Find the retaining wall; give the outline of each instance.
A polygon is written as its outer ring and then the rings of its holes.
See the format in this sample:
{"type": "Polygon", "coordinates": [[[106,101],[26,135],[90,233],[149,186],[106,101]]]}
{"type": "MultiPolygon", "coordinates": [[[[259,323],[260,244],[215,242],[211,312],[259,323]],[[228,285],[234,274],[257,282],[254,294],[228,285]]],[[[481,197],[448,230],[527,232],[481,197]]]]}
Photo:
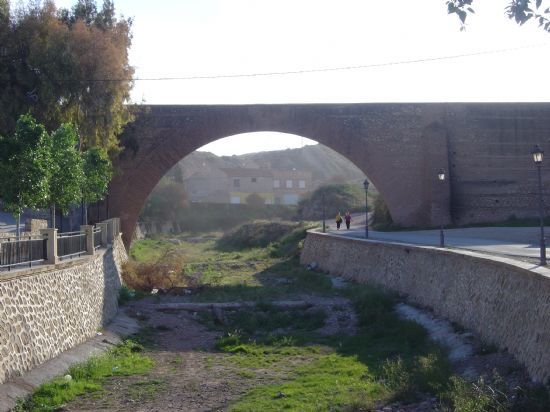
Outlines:
{"type": "Polygon", "coordinates": [[[104,250],[99,250],[96,255],[55,265],[49,265],[0,275],[0,384],[56,356],[62,352],[79,344],[93,336],[115,316],[118,310],[118,294],[121,284],[121,263],[128,258],[120,236],[118,236],[110,247],[104,250]]]}
{"type": "Polygon", "coordinates": [[[309,231],[301,257],[301,263],[306,264],[316,261],[321,269],[361,282],[371,282],[393,290],[406,297],[412,303],[433,309],[435,313],[478,333],[482,339],[510,352],[525,365],[534,380],[550,382],[550,270],[509,259],[493,257],[470,252],[346,238],[309,231]]]}

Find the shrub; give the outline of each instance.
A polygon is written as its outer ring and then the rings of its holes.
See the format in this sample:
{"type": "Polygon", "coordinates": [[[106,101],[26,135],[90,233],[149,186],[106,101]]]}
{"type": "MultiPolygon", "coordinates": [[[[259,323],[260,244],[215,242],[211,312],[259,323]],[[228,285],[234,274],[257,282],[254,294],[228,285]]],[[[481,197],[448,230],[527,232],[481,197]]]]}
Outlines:
{"type": "Polygon", "coordinates": [[[315,220],[323,218],[323,202],[327,218],[331,218],[336,215],[337,211],[341,211],[343,213],[348,210],[352,212],[364,211],[365,199],[365,193],[363,188],[358,185],[344,184],[330,185],[322,186],[317,189],[308,197],[301,200],[298,205],[297,215],[298,219],[315,220]]]}
{"type": "Polygon", "coordinates": [[[278,222],[256,221],[256,222],[245,224],[225,234],[217,243],[217,247],[224,250],[236,250],[244,248],[261,247],[266,247],[271,243],[279,240],[284,236],[289,234],[300,225],[296,223],[286,222],[278,222]]]}
{"type": "Polygon", "coordinates": [[[457,376],[452,376],[450,379],[451,385],[446,397],[451,404],[454,411],[459,412],[484,412],[488,411],[495,412],[503,412],[510,411],[512,407],[511,401],[506,392],[501,378],[495,373],[492,386],[490,385],[481,377],[475,382],[470,382],[457,376]]]}
{"type": "Polygon", "coordinates": [[[183,271],[184,259],[181,251],[172,248],[166,250],[154,263],[146,262],[140,263],[130,260],[123,264],[122,278],[126,286],[137,291],[149,291],[154,288],[161,289],[167,289],[175,287],[180,287],[189,286],[189,279],[184,275],[183,271]]]}

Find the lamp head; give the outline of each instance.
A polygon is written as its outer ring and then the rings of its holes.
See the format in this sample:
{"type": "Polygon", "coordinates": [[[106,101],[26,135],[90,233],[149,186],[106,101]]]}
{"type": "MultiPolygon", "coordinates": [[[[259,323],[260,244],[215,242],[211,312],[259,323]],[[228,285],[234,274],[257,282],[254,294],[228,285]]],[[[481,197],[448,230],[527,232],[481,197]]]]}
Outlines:
{"type": "Polygon", "coordinates": [[[446,178],[445,171],[444,169],[440,169],[437,176],[439,181],[441,182],[445,181],[446,178]]]}
{"type": "Polygon", "coordinates": [[[538,165],[542,164],[544,153],[544,152],[540,147],[539,145],[535,145],[532,151],[532,153],[533,159],[535,164],[538,165]]]}

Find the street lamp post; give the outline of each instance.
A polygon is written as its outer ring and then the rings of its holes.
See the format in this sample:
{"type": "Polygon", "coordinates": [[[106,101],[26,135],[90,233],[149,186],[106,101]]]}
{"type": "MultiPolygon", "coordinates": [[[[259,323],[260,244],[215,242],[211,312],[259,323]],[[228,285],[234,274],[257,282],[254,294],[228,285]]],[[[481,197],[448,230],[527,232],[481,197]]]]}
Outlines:
{"type": "MultiPolygon", "coordinates": [[[[441,221],[440,228],[440,242],[439,246],[443,248],[445,245],[444,233],[443,228],[443,221],[441,221]]],[[[439,181],[442,185],[444,183],[446,178],[445,171],[444,169],[440,169],[438,173],[437,177],[439,181]]]]}
{"type": "Polygon", "coordinates": [[[322,192],[322,216],[323,220],[322,225],[322,230],[324,234],[326,231],[326,215],[325,196],[325,190],[323,187],[322,192]]]}
{"type": "Polygon", "coordinates": [[[540,264],[545,267],[547,263],[546,258],[546,251],[544,229],[544,207],[542,187],[541,170],[544,152],[538,145],[535,145],[532,152],[534,162],[537,168],[538,180],[539,202],[539,208],[540,230],[540,264]]]}
{"type": "Polygon", "coordinates": [[[365,238],[367,239],[369,236],[369,231],[368,212],[368,191],[369,183],[367,179],[364,180],[365,198],[365,215],[366,219],[365,226],[365,238]]]}

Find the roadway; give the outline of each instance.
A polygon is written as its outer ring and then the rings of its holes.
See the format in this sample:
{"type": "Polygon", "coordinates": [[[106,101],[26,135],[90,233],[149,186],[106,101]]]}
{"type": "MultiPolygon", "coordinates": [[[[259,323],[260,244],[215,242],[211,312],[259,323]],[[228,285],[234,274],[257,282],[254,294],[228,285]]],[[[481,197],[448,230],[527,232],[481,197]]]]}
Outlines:
{"type": "MultiPolygon", "coordinates": [[[[477,227],[473,228],[447,229],[445,231],[445,247],[463,249],[530,260],[540,258],[539,244],[540,228],[534,227],[477,227]]],[[[390,232],[382,232],[369,230],[369,238],[391,242],[433,246],[439,246],[439,230],[398,231],[390,232]]],[[[360,238],[365,238],[365,230],[364,225],[356,224],[348,230],[344,227],[337,231],[332,225],[327,232],[349,237],[360,238]]],[[[550,235],[550,227],[545,227],[545,233],[550,235]]]]}

